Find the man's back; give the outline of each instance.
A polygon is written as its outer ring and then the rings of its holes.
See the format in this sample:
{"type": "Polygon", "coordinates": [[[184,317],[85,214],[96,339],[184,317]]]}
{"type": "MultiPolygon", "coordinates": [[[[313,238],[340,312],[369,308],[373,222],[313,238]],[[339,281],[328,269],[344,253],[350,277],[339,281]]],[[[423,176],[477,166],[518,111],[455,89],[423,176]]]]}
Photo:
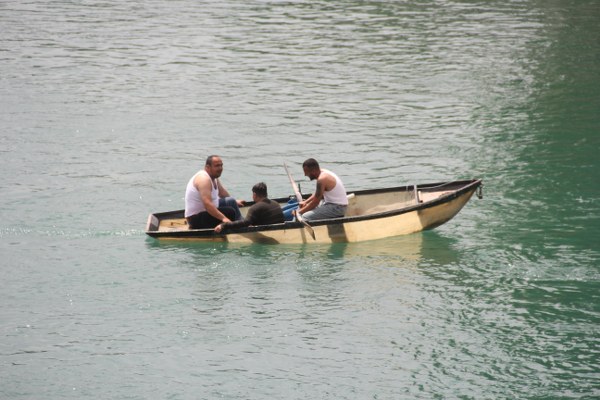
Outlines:
{"type": "Polygon", "coordinates": [[[232,229],[246,227],[252,225],[256,226],[259,225],[264,225],[280,223],[284,223],[284,215],[281,206],[276,202],[267,198],[264,198],[253,205],[249,208],[245,218],[241,220],[230,222],[223,224],[223,228],[232,229]]]}
{"type": "Polygon", "coordinates": [[[279,223],[284,223],[284,216],[280,205],[276,202],[267,198],[265,198],[253,205],[248,211],[246,218],[250,221],[250,225],[263,225],[279,223]]]}

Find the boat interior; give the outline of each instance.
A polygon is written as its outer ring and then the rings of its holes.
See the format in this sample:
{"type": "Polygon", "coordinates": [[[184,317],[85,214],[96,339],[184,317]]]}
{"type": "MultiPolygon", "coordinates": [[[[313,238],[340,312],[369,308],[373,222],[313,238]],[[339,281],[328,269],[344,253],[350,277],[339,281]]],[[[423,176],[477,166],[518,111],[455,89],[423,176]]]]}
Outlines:
{"type": "MultiPolygon", "coordinates": [[[[399,190],[380,190],[366,191],[357,195],[351,192],[348,196],[349,203],[346,214],[347,217],[352,217],[376,214],[400,209],[412,206],[433,200],[445,195],[453,192],[456,188],[442,187],[415,188],[415,186],[408,186],[399,190]]],[[[164,231],[168,231],[188,229],[186,220],[183,217],[183,210],[176,212],[166,213],[158,217],[158,215],[151,215],[149,220],[148,227],[155,228],[149,230],[164,231]]],[[[274,199],[283,205],[287,204],[287,198],[274,199]]],[[[246,206],[239,209],[245,215],[251,203],[246,206]]]]}

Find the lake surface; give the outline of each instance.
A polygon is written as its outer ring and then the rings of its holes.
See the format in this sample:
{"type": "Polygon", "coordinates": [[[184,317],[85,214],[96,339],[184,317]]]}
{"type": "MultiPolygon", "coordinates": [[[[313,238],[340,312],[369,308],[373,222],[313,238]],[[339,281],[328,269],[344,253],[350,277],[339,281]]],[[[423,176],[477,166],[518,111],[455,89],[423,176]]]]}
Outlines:
{"type": "Polygon", "coordinates": [[[218,1],[5,1],[0,4],[0,240],[0,397],[8,399],[231,399],[598,398],[600,387],[600,3],[594,0],[564,1],[218,1]],[[213,152],[225,159],[224,183],[235,197],[249,199],[251,185],[263,179],[274,198],[292,194],[281,163],[287,162],[306,193],[314,186],[302,177],[301,162],[312,156],[342,177],[348,190],[482,177],[484,199],[472,199],[452,221],[432,231],[385,240],[353,244],[291,246],[161,243],[146,237],[144,227],[148,213],[182,208],[186,182],[213,152]]]}

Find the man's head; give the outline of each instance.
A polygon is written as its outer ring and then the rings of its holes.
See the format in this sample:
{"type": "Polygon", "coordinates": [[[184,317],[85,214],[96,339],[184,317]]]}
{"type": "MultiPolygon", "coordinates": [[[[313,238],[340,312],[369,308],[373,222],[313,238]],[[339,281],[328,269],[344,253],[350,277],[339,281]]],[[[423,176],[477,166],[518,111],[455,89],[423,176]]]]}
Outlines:
{"type": "Polygon", "coordinates": [[[223,162],[219,156],[215,155],[211,155],[206,159],[205,168],[206,171],[213,180],[220,177],[222,173],[223,169],[223,162]]]}
{"type": "Polygon", "coordinates": [[[252,187],[253,197],[260,199],[262,199],[268,197],[267,190],[267,185],[263,182],[259,182],[252,187]]]}
{"type": "Polygon", "coordinates": [[[303,164],[303,168],[305,176],[309,177],[310,181],[318,178],[320,174],[320,167],[318,161],[313,158],[308,158],[310,159],[305,160],[303,164]]]}

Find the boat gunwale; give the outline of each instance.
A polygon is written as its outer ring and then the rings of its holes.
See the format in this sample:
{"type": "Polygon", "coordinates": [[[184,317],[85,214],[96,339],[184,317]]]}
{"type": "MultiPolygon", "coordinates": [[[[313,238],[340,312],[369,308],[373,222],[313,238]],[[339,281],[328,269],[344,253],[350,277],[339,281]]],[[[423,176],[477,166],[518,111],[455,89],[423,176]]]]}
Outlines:
{"type": "MultiPolygon", "coordinates": [[[[460,185],[460,187],[429,201],[391,210],[374,213],[370,214],[317,220],[310,223],[311,227],[324,226],[332,226],[376,219],[382,219],[410,212],[433,207],[450,201],[482,185],[482,179],[463,180],[417,185],[417,189],[422,192],[430,191],[448,185],[460,185]]],[[[230,234],[241,234],[292,229],[303,229],[304,225],[300,222],[294,221],[287,221],[283,223],[252,226],[229,230],[221,233],[215,233],[213,229],[187,229],[163,231],[157,230],[146,230],[145,233],[154,238],[180,238],[193,237],[197,238],[224,237],[230,234]]],[[[367,195],[391,192],[408,191],[412,185],[405,185],[396,187],[369,189],[351,192],[357,195],[367,195]]],[[[153,215],[159,220],[168,219],[168,215],[181,215],[185,210],[175,210],[166,212],[150,213],[149,221],[153,215]]],[[[280,202],[286,201],[287,197],[272,200],[280,202]]],[[[247,207],[254,203],[248,202],[247,207]]]]}

